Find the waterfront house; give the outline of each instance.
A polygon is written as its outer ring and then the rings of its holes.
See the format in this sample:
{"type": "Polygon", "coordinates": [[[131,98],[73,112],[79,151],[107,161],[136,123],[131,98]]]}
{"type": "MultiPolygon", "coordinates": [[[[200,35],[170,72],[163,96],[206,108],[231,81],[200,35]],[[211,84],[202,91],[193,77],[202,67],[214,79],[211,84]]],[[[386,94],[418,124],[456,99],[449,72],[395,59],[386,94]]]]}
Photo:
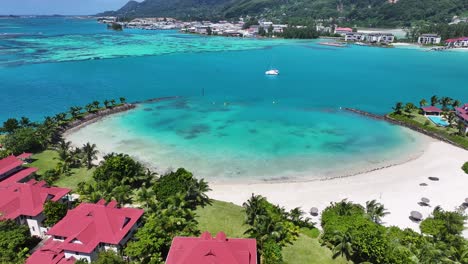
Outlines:
{"type": "Polygon", "coordinates": [[[22,164],[24,163],[13,155],[12,155],[8,157],[0,160],[0,181],[1,181],[12,175],[22,169],[22,164]]]}
{"type": "Polygon", "coordinates": [[[352,32],[351,33],[347,33],[343,36],[344,40],[344,41],[351,42],[356,42],[354,41],[360,42],[365,41],[366,37],[366,34],[362,33],[352,32]]]}
{"type": "Polygon", "coordinates": [[[336,27],[334,31],[335,34],[339,34],[343,36],[347,33],[351,33],[353,32],[352,28],[346,28],[340,27],[336,27]]]}
{"type": "Polygon", "coordinates": [[[431,45],[435,45],[440,44],[441,40],[441,38],[439,35],[435,34],[422,34],[422,35],[418,37],[418,43],[422,45],[426,45],[430,44],[431,45]]]}
{"type": "Polygon", "coordinates": [[[0,183],[0,220],[6,219],[13,220],[19,224],[27,225],[32,236],[44,237],[47,229],[43,224],[45,217],[43,213],[44,205],[47,201],[62,202],[67,201],[67,194],[72,190],[64,188],[49,187],[45,181],[25,180],[36,171],[36,168],[27,168],[14,174],[0,183]]]}
{"type": "Polygon", "coordinates": [[[256,239],[232,238],[227,238],[224,232],[220,232],[213,238],[209,232],[205,232],[199,237],[175,237],[172,242],[166,261],[166,264],[199,264],[212,263],[235,264],[257,264],[256,239]]]}
{"type": "Polygon", "coordinates": [[[366,35],[366,41],[371,43],[375,43],[388,44],[393,42],[394,40],[394,35],[390,33],[370,33],[366,35]]]}
{"type": "Polygon", "coordinates": [[[468,37],[461,37],[459,38],[447,39],[445,42],[448,47],[457,48],[468,48],[468,37]]]}
{"type": "Polygon", "coordinates": [[[463,105],[463,106],[455,108],[455,112],[460,122],[461,121],[465,126],[465,133],[468,133],[468,103],[467,103],[463,105]]]}
{"type": "Polygon", "coordinates": [[[426,107],[421,107],[421,109],[423,112],[423,113],[425,116],[430,115],[437,115],[437,116],[441,115],[443,111],[437,107],[433,106],[428,106],[426,107]]]}
{"type": "Polygon", "coordinates": [[[90,262],[96,259],[99,252],[103,250],[111,250],[118,252],[130,239],[140,223],[140,220],[143,214],[143,210],[132,208],[117,208],[117,202],[113,201],[106,203],[103,199],[96,204],[86,203],[82,203],[74,209],[68,211],[67,215],[46,233],[52,237],[48,243],[48,247],[39,249],[28,259],[27,264],[47,264],[40,262],[40,259],[45,258],[53,251],[56,257],[61,257],[65,259],[73,258],[77,260],[81,259],[90,262]]]}

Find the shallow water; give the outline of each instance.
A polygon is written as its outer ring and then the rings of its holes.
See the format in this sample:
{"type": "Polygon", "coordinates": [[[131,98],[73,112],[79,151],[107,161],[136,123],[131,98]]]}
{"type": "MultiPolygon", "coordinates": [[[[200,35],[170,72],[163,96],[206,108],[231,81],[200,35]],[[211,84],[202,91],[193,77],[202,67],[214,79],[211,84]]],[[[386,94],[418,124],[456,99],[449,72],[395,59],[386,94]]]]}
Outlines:
{"type": "Polygon", "coordinates": [[[78,132],[74,137],[86,136],[86,141],[96,142],[105,152],[118,151],[127,152],[163,170],[172,167],[184,166],[201,176],[216,179],[254,178],[258,180],[313,177],[333,177],[384,166],[408,158],[422,149],[419,137],[403,129],[343,112],[339,107],[354,107],[378,113],[388,113],[396,101],[412,101],[416,103],[423,97],[428,98],[434,94],[468,100],[466,89],[468,53],[426,52],[416,49],[388,49],[365,47],[334,48],[317,45],[318,41],[280,40],[257,40],[215,37],[211,38],[180,34],[174,31],[150,31],[128,30],[121,32],[111,32],[93,21],[55,18],[46,19],[0,20],[0,102],[2,106],[0,118],[27,116],[37,119],[63,111],[74,105],[85,105],[91,101],[125,97],[130,101],[167,96],[182,96],[177,100],[141,105],[137,110],[111,118],[78,132]],[[271,67],[277,67],[281,73],[277,77],[265,76],[263,72],[271,67]]]}

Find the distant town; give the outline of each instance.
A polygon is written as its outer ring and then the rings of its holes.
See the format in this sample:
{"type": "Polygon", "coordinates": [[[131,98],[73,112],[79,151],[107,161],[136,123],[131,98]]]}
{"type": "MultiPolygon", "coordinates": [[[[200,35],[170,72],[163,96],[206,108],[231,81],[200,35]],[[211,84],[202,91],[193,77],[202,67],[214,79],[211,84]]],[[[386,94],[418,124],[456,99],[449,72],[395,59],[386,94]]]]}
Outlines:
{"type": "MultiPolygon", "coordinates": [[[[111,16],[97,18],[98,22],[106,24],[115,29],[115,25],[120,29],[126,28],[131,29],[156,30],[177,30],[186,33],[217,36],[240,37],[248,38],[269,37],[281,37],[284,32],[290,28],[299,29],[303,29],[307,27],[298,25],[292,26],[285,24],[276,24],[270,21],[264,20],[252,21],[250,20],[246,22],[241,17],[238,22],[220,21],[216,22],[208,21],[198,21],[188,22],[166,17],[140,18],[136,18],[130,21],[119,21],[117,17],[111,16]]],[[[370,45],[389,46],[397,40],[393,33],[385,32],[364,32],[348,27],[341,27],[338,25],[324,25],[330,23],[324,23],[319,21],[312,30],[318,33],[317,36],[332,37],[337,39],[346,43],[354,43],[358,45],[370,45]]],[[[432,45],[441,46],[433,49],[438,50],[452,48],[468,48],[468,37],[462,37],[443,40],[441,36],[437,34],[420,34],[417,38],[417,44],[428,46],[432,45]]],[[[455,17],[450,24],[464,23],[467,19],[455,17]]]]}

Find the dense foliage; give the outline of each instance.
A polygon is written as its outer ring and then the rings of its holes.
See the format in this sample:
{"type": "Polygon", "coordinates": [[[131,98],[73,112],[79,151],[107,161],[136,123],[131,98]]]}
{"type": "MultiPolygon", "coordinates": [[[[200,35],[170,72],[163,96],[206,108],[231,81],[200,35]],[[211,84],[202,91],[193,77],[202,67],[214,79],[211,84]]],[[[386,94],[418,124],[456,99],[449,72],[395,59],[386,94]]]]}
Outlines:
{"type": "Polygon", "coordinates": [[[111,250],[107,250],[109,251],[103,251],[99,253],[96,261],[93,261],[94,264],[123,264],[128,263],[124,261],[121,256],[120,256],[115,252],[111,250]]]}
{"type": "Polygon", "coordinates": [[[466,263],[468,254],[459,254],[465,251],[467,244],[461,234],[466,217],[460,212],[446,212],[437,207],[435,208],[432,216],[424,220],[421,224],[421,231],[428,236],[419,234],[409,229],[402,230],[396,227],[385,227],[372,220],[377,207],[384,207],[373,200],[367,203],[366,209],[360,205],[344,200],[337,203],[333,203],[322,212],[323,243],[331,248],[336,256],[342,255],[355,263],[369,262],[374,264],[385,263],[466,263]]]}
{"type": "Polygon", "coordinates": [[[93,182],[89,183],[85,183],[83,182],[78,185],[78,192],[82,195],[82,199],[87,201],[96,202],[101,199],[109,201],[112,199],[116,200],[120,204],[131,203],[131,189],[141,187],[144,183],[148,183],[152,180],[154,175],[145,169],[143,165],[136,161],[126,154],[118,154],[112,153],[105,156],[104,159],[93,174],[93,182]]]}
{"type": "Polygon", "coordinates": [[[8,220],[2,220],[0,223],[0,263],[22,263],[30,249],[32,249],[40,240],[36,238],[31,238],[28,227],[24,225],[17,225],[14,221],[8,220]]]}
{"type": "Polygon", "coordinates": [[[217,19],[235,19],[249,15],[261,18],[273,19],[283,22],[301,19],[322,19],[327,20],[331,18],[341,24],[368,26],[374,27],[383,26],[407,26],[414,22],[423,20],[436,23],[447,22],[455,15],[460,15],[468,10],[468,4],[466,0],[400,0],[393,4],[386,0],[299,0],[293,1],[283,0],[167,0],[146,0],[140,3],[132,1],[116,12],[107,12],[102,15],[114,15],[130,17],[159,16],[175,17],[188,20],[217,19]]]}
{"type": "Polygon", "coordinates": [[[57,223],[67,214],[67,210],[68,210],[67,204],[59,202],[47,201],[44,205],[44,210],[43,212],[46,219],[44,221],[45,226],[50,227],[51,227],[57,223]]]}
{"type": "Polygon", "coordinates": [[[258,256],[262,259],[262,263],[281,263],[282,256],[281,249],[288,244],[290,244],[297,239],[300,227],[313,228],[314,225],[309,218],[303,218],[303,213],[300,208],[296,208],[288,212],[283,208],[268,202],[266,198],[259,195],[252,194],[251,198],[243,204],[246,214],[246,219],[245,223],[251,227],[246,232],[251,238],[255,238],[257,242],[258,256]]]}

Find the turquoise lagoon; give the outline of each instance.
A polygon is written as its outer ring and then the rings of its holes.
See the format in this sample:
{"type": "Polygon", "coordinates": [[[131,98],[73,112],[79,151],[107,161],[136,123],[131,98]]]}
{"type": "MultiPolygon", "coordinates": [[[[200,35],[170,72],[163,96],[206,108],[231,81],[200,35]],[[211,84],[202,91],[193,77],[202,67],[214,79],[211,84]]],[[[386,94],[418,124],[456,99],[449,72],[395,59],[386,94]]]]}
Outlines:
{"type": "Polygon", "coordinates": [[[396,101],[412,101],[416,103],[423,97],[428,98],[434,94],[468,100],[467,87],[468,54],[460,52],[424,52],[419,49],[385,49],[365,47],[334,48],[317,45],[317,41],[291,40],[255,40],[185,35],[172,31],[149,31],[129,30],[122,32],[111,32],[93,21],[64,18],[44,19],[0,19],[0,102],[2,106],[0,118],[27,116],[37,119],[63,111],[74,105],[83,105],[94,100],[101,100],[123,96],[130,102],[165,96],[181,96],[180,99],[140,105],[136,110],[109,118],[88,127],[70,136],[78,143],[85,141],[95,142],[103,152],[119,151],[131,154],[161,171],[182,166],[195,172],[197,176],[217,180],[251,179],[255,180],[314,179],[318,177],[337,177],[386,166],[413,157],[423,149],[424,140],[412,132],[384,123],[366,119],[341,111],[340,107],[354,107],[378,113],[388,113],[396,101]],[[263,74],[269,67],[277,67],[281,72],[281,76],[269,77],[263,74]]]}

